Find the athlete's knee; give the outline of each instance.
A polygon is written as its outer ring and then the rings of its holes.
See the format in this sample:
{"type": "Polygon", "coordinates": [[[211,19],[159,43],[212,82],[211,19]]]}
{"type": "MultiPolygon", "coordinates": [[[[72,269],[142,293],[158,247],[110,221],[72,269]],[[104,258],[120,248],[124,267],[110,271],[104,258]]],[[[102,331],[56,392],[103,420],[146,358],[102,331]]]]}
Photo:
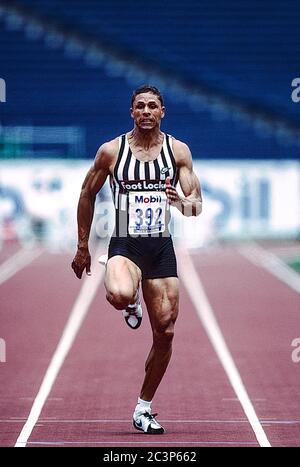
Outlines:
{"type": "Polygon", "coordinates": [[[162,351],[167,351],[171,349],[172,347],[172,343],[174,336],[174,329],[169,328],[162,331],[155,331],[153,334],[153,345],[155,349],[162,351]]]}
{"type": "Polygon", "coordinates": [[[125,309],[132,301],[134,295],[132,291],[120,288],[115,288],[112,290],[107,290],[106,297],[109,303],[116,308],[116,309],[121,310],[125,309]]]}
{"type": "Polygon", "coordinates": [[[154,328],[153,333],[153,342],[155,347],[160,348],[167,348],[171,346],[174,336],[174,331],[175,319],[174,319],[171,314],[170,316],[164,318],[159,321],[158,325],[154,328]]]}

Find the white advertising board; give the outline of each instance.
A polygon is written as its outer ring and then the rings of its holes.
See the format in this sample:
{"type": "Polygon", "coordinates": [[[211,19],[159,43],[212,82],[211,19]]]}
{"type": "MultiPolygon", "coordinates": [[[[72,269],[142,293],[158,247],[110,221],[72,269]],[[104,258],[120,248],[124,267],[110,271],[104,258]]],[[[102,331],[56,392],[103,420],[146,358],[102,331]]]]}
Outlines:
{"type": "MultiPolygon", "coordinates": [[[[203,196],[203,213],[197,218],[184,218],[176,209],[172,209],[171,231],[176,242],[184,241],[187,246],[196,247],[211,243],[219,239],[272,238],[296,238],[300,232],[300,167],[297,161],[203,161],[194,161],[194,169],[200,180],[203,196]]],[[[78,198],[84,178],[92,161],[48,160],[0,161],[0,239],[17,238],[24,242],[32,241],[39,225],[43,230],[43,236],[49,247],[71,249],[76,245],[76,215],[78,198]]],[[[96,204],[93,228],[93,234],[104,239],[109,237],[113,229],[114,211],[107,182],[96,204]]]]}

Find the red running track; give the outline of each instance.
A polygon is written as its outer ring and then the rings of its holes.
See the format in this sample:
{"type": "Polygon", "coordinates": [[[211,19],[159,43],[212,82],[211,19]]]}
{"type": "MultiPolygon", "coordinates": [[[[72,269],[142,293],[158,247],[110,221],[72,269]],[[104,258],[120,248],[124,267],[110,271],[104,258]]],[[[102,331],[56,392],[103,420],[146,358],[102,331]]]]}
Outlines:
{"type": "MultiPolygon", "coordinates": [[[[126,326],[120,313],[111,308],[106,301],[102,282],[42,409],[41,413],[27,440],[26,446],[181,446],[260,446],[238,398],[204,329],[187,291],[181,282],[180,314],[177,322],[172,361],[154,399],[153,408],[167,432],[162,436],[148,436],[134,430],[131,424],[132,414],[143,378],[144,362],[151,344],[150,326],[146,312],[141,328],[135,332],[126,326]]],[[[265,434],[272,446],[300,446],[300,402],[298,393],[300,365],[291,360],[291,341],[300,334],[299,323],[299,294],[264,269],[254,265],[241,254],[236,247],[197,250],[191,256],[221,330],[265,434]]],[[[44,253],[1,285],[0,336],[6,343],[6,362],[0,363],[1,380],[0,391],[0,446],[14,446],[26,421],[83,282],[75,278],[70,268],[71,255],[44,253]]],[[[92,272],[100,275],[100,267],[92,272]]],[[[178,259],[180,272],[181,257],[179,252],[178,259]]]]}

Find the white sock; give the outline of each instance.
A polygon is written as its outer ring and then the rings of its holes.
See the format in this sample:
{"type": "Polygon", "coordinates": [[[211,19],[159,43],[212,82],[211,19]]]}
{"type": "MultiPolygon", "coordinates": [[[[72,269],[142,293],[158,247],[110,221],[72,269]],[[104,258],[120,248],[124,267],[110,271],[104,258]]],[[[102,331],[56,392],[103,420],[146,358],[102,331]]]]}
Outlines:
{"type": "Polygon", "coordinates": [[[138,402],[135,409],[136,414],[138,412],[144,412],[146,411],[151,413],[151,405],[152,401],[146,401],[142,399],[138,398],[138,402]]]}

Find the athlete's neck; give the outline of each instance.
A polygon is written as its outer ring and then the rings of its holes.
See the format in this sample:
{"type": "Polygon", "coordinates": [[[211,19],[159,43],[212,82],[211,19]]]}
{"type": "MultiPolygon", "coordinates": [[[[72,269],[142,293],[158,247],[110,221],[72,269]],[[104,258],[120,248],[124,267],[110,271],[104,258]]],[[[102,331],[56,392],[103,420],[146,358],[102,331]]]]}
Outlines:
{"type": "Polygon", "coordinates": [[[134,129],[128,134],[128,138],[130,143],[137,147],[141,147],[146,150],[148,150],[152,147],[154,147],[162,144],[163,138],[163,134],[158,127],[152,130],[146,130],[144,131],[134,126],[134,129]]]}

